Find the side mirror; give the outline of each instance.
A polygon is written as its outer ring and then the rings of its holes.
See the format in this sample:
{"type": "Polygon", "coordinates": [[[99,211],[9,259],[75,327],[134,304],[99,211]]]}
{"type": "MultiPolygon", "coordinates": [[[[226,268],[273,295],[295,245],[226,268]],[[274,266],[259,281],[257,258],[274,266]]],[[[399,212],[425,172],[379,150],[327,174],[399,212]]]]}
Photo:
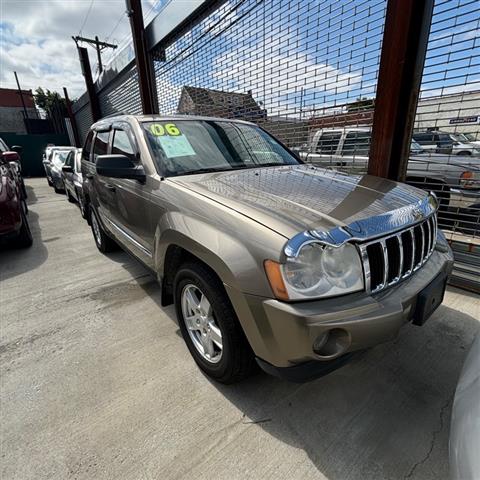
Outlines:
{"type": "Polygon", "coordinates": [[[142,166],[135,163],[128,157],[122,154],[111,154],[107,155],[99,155],[96,160],[96,171],[98,175],[114,178],[132,179],[144,182],[146,178],[145,172],[142,166]]]}
{"type": "Polygon", "coordinates": [[[63,166],[62,167],[62,171],[65,173],[73,173],[73,167],[69,165],[65,165],[63,166]]]}
{"type": "Polygon", "coordinates": [[[1,156],[4,161],[7,162],[19,162],[20,160],[19,154],[13,151],[5,151],[7,152],[2,152],[1,156]]]}
{"type": "Polygon", "coordinates": [[[23,147],[18,145],[15,145],[11,147],[11,151],[18,152],[16,153],[21,153],[23,151],[23,147]]]}

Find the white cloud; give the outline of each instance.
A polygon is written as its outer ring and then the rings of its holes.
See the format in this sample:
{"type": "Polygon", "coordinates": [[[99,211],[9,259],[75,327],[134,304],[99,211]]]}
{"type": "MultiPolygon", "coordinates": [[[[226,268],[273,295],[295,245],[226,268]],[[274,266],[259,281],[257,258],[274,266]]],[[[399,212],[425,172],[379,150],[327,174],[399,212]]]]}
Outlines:
{"type": "Polygon", "coordinates": [[[479,91],[480,89],[480,78],[476,78],[469,81],[468,83],[450,86],[437,88],[427,89],[422,90],[420,94],[420,98],[422,99],[439,96],[455,94],[458,94],[466,92],[479,91]]]}
{"type": "MultiPolygon", "coordinates": [[[[85,91],[84,81],[81,72],[76,48],[71,36],[77,35],[89,8],[91,0],[51,0],[47,1],[31,0],[0,0],[0,87],[16,88],[13,70],[17,71],[22,87],[26,89],[34,89],[40,86],[61,92],[63,85],[67,87],[71,97],[77,97],[85,91]]],[[[104,40],[118,23],[117,27],[109,41],[116,44],[130,34],[129,20],[125,14],[125,0],[95,0],[82,32],[82,36],[91,37],[97,35],[104,40]]],[[[89,47],[89,52],[93,72],[96,67],[96,51],[89,47]]],[[[144,0],[145,14],[156,0],[144,0]]],[[[102,57],[106,61],[111,54],[106,50],[102,57]]]]}
{"type": "MultiPolygon", "coordinates": [[[[242,92],[252,90],[253,96],[258,100],[263,100],[270,115],[286,115],[299,113],[299,96],[303,87],[305,95],[313,93],[319,97],[344,93],[359,88],[362,82],[362,76],[359,71],[347,72],[324,63],[316,63],[310,54],[297,51],[282,53],[278,50],[271,51],[263,56],[261,47],[255,45],[246,49],[232,51],[218,55],[213,63],[214,77],[221,80],[226,90],[232,90],[242,92]]],[[[266,45],[276,44],[273,38],[265,41],[266,45]]]]}

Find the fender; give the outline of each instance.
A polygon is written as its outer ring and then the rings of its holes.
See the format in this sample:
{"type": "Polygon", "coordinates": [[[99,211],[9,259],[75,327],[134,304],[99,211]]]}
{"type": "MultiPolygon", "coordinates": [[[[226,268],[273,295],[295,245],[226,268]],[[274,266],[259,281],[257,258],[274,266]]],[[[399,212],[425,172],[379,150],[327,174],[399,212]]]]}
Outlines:
{"type": "Polygon", "coordinates": [[[224,284],[242,292],[271,297],[272,291],[263,270],[263,265],[259,266],[254,254],[247,249],[240,239],[234,237],[232,232],[221,231],[213,225],[207,224],[199,218],[178,211],[166,213],[160,220],[156,228],[154,243],[154,266],[160,280],[164,277],[165,255],[169,245],[176,245],[197,257],[213,269],[224,284]],[[255,291],[251,288],[253,277],[255,281],[255,291]]]}

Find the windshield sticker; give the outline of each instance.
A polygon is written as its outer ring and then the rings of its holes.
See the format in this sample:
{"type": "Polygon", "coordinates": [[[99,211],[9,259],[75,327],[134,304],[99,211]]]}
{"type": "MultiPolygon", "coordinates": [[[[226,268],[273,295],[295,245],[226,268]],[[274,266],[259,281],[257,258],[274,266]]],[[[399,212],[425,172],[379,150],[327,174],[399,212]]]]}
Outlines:
{"type": "Polygon", "coordinates": [[[173,136],[177,136],[181,135],[181,133],[178,127],[173,123],[169,123],[164,125],[160,124],[152,124],[150,127],[150,132],[155,136],[162,136],[166,135],[173,136]]]}
{"type": "Polygon", "coordinates": [[[173,136],[168,135],[158,136],[157,139],[164,151],[167,158],[171,158],[196,155],[196,153],[189,142],[187,138],[182,134],[178,134],[173,136]]]}

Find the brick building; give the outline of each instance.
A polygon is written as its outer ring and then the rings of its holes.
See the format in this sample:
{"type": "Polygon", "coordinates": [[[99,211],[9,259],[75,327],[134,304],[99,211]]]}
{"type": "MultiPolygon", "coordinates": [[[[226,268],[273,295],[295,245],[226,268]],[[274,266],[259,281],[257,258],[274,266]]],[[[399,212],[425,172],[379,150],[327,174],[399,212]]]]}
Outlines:
{"type": "MultiPolygon", "coordinates": [[[[24,120],[24,114],[22,102],[19,91],[15,89],[0,88],[0,132],[7,133],[27,133],[24,120]]],[[[33,95],[31,90],[22,90],[23,99],[27,110],[28,117],[32,119],[38,119],[39,117],[34,101],[33,95]]]]}

